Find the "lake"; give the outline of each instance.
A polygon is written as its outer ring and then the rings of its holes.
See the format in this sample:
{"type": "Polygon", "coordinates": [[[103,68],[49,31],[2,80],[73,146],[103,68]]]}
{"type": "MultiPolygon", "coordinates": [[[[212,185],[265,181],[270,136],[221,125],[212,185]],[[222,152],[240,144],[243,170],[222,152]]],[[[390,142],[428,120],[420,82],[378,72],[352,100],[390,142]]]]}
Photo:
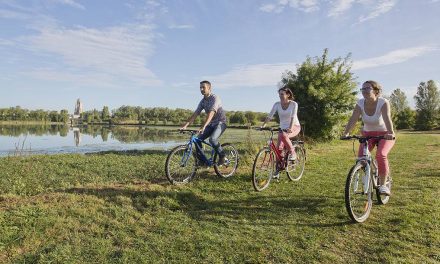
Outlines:
{"type": "Polygon", "coordinates": [[[73,127],[61,125],[0,125],[0,156],[15,155],[21,153],[30,154],[86,153],[114,150],[118,151],[127,150],[159,149],[163,150],[167,150],[186,141],[188,136],[177,133],[175,128],[167,128],[139,126],[93,126],[73,127]]]}

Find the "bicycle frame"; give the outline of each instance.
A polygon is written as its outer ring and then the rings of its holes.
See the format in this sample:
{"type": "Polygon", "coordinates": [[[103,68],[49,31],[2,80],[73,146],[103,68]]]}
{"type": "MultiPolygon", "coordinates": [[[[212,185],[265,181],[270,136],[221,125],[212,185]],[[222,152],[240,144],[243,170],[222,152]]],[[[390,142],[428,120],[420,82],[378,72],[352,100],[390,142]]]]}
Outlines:
{"type": "Polygon", "coordinates": [[[209,166],[212,166],[214,163],[213,159],[215,151],[211,144],[208,143],[203,140],[199,139],[194,130],[191,132],[191,137],[187,144],[188,148],[185,154],[182,158],[182,164],[186,164],[193,151],[193,149],[194,145],[198,154],[199,155],[196,155],[197,159],[201,159],[202,161],[203,162],[209,166]],[[197,149],[197,144],[201,142],[201,145],[205,144],[211,148],[211,157],[207,158],[205,154],[203,152],[201,148],[199,152],[197,149]]]}
{"type": "MultiPolygon", "coordinates": [[[[363,156],[357,158],[356,163],[360,163],[365,166],[366,174],[367,178],[366,179],[363,183],[364,187],[364,194],[368,194],[367,193],[369,189],[369,185],[371,181],[371,163],[372,161],[371,154],[368,148],[368,139],[359,139],[359,142],[364,144],[363,149],[363,156]]],[[[373,186],[376,190],[377,184],[375,179],[371,182],[373,182],[373,186]]]]}
{"type": "MultiPolygon", "coordinates": [[[[279,164],[280,169],[286,168],[285,167],[285,161],[281,153],[275,144],[273,139],[274,135],[274,131],[279,131],[279,129],[276,130],[270,129],[271,135],[269,140],[268,141],[268,148],[275,153],[275,156],[276,160],[279,164]]],[[[269,156],[270,160],[272,156],[270,154],[269,156]]],[[[271,162],[271,160],[268,161],[271,162]]]]}
{"type": "Polygon", "coordinates": [[[376,189],[378,188],[377,180],[378,176],[377,173],[377,169],[376,167],[376,171],[372,176],[371,169],[371,163],[373,160],[371,156],[371,154],[368,147],[368,141],[371,139],[384,139],[384,137],[382,136],[370,136],[364,137],[354,136],[350,136],[346,138],[343,139],[356,139],[360,142],[358,143],[364,144],[363,146],[362,157],[358,157],[356,160],[356,164],[360,163],[365,166],[366,174],[367,178],[364,183],[363,181],[364,187],[364,194],[367,194],[370,182],[374,183],[373,184],[373,188],[376,189]],[[371,177],[373,177],[373,179],[371,182],[371,177]]]}

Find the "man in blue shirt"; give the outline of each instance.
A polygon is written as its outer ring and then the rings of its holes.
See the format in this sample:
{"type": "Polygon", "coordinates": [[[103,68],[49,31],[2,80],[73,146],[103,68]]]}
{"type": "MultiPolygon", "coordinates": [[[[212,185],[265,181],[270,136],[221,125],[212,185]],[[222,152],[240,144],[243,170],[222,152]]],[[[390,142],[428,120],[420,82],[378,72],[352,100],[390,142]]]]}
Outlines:
{"type": "MultiPolygon", "coordinates": [[[[200,114],[203,109],[207,115],[207,117],[202,126],[199,130],[200,132],[199,139],[204,140],[209,137],[209,141],[212,146],[219,155],[219,159],[218,163],[222,165],[225,161],[225,156],[219,142],[219,137],[222,135],[226,128],[226,117],[225,112],[222,107],[222,103],[219,97],[212,93],[211,88],[211,83],[205,80],[200,83],[200,91],[203,97],[195,111],[185,124],[183,125],[181,129],[186,129],[188,125],[192,123],[199,114],[200,114]]],[[[199,150],[201,149],[201,145],[199,142],[199,150]]]]}

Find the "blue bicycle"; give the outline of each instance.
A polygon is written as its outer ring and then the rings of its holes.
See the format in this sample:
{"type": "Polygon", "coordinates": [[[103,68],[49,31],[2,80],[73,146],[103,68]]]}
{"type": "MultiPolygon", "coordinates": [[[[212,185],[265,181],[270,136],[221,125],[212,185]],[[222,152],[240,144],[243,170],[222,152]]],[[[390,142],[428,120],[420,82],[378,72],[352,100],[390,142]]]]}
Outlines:
{"type": "Polygon", "coordinates": [[[178,130],[182,133],[186,133],[190,134],[190,138],[187,144],[178,146],[171,150],[166,160],[165,169],[168,180],[173,184],[185,184],[192,180],[197,170],[202,167],[209,167],[213,166],[216,173],[219,177],[227,178],[233,175],[237,169],[239,157],[236,149],[229,143],[224,143],[221,146],[225,155],[225,161],[221,164],[218,163],[219,155],[209,143],[199,139],[197,135],[199,131],[195,130],[178,130]],[[201,149],[196,144],[203,146],[201,149]]]}

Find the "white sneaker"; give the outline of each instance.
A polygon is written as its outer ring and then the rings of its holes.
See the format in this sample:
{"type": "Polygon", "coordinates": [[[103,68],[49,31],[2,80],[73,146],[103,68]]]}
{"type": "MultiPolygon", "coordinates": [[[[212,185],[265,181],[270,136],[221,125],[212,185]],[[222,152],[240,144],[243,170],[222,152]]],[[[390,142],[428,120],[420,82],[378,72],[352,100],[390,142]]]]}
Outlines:
{"type": "Polygon", "coordinates": [[[296,161],[297,157],[296,153],[291,153],[289,157],[289,161],[296,161]]]}
{"type": "Polygon", "coordinates": [[[379,186],[379,193],[384,195],[389,196],[391,195],[390,191],[388,187],[384,185],[380,185],[382,186],[379,186]]]}
{"type": "Polygon", "coordinates": [[[274,179],[279,179],[279,170],[280,169],[276,168],[274,173],[272,177],[274,179]]]}

